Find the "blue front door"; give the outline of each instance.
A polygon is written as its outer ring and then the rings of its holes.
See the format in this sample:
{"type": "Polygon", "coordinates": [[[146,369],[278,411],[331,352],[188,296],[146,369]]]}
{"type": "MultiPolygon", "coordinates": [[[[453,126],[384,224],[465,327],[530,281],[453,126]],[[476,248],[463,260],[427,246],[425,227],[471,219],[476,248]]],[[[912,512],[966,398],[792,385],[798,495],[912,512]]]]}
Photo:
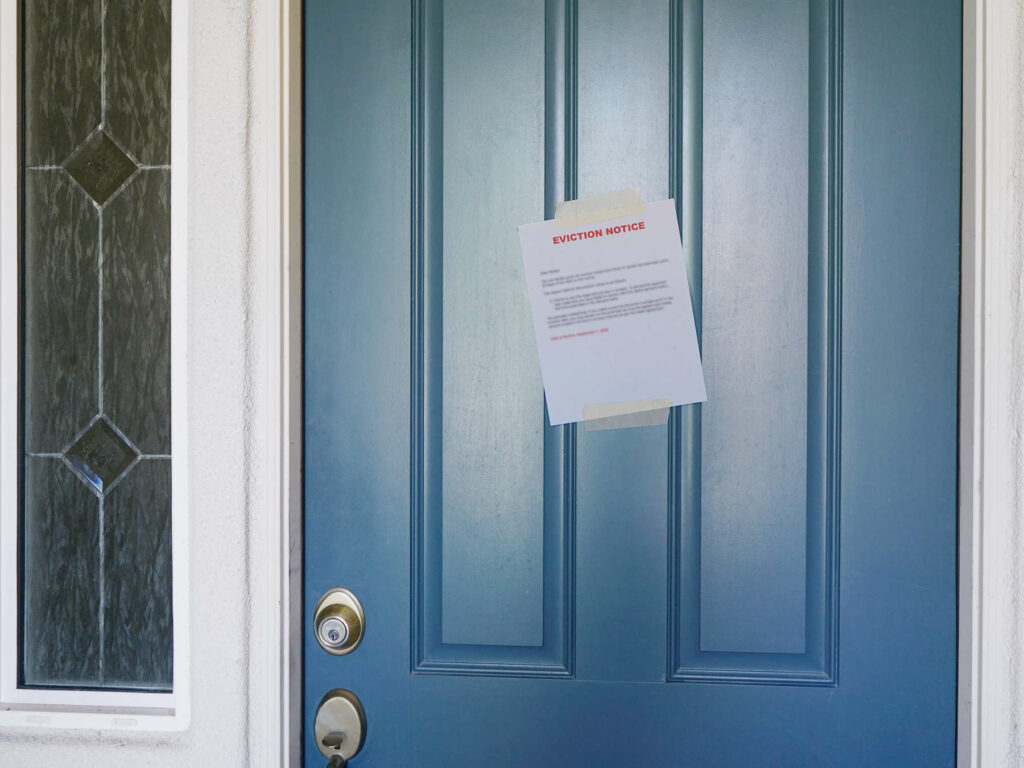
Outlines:
{"type": "Polygon", "coordinates": [[[954,765],[956,680],[956,505],[961,6],[956,0],[307,0],[305,7],[305,765],[324,766],[312,735],[315,707],[328,689],[348,688],[366,707],[367,741],[351,765],[383,768],[884,766],[933,768],[954,765]],[[515,226],[551,216],[557,201],[633,187],[648,200],[676,199],[710,395],[707,404],[674,409],[667,426],[599,432],[547,425],[515,226]],[[310,619],[319,596],[336,585],[350,589],[366,608],[365,637],[355,653],[334,657],[318,647],[310,619]]]}

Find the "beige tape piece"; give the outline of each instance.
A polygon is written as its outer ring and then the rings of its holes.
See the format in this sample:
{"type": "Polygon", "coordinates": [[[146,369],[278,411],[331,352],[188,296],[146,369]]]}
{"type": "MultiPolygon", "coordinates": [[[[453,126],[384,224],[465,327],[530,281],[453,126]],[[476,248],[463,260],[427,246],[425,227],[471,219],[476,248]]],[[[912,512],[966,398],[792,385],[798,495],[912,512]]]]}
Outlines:
{"type": "Polygon", "coordinates": [[[672,403],[671,399],[662,398],[589,405],[582,406],[582,414],[586,431],[592,431],[661,425],[666,424],[672,403]]]}
{"type": "Polygon", "coordinates": [[[556,229],[570,229],[601,221],[644,214],[645,208],[644,201],[637,189],[630,189],[606,194],[557,203],[554,220],[556,229]]]}

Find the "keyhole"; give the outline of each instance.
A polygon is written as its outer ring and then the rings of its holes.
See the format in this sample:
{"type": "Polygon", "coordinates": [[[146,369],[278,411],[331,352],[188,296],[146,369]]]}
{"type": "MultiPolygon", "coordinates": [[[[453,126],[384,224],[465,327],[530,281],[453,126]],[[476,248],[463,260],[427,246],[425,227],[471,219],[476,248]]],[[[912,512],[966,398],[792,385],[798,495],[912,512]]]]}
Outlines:
{"type": "Polygon", "coordinates": [[[345,736],[344,732],[330,732],[322,738],[322,744],[326,747],[337,750],[339,751],[344,740],[345,736]]]}
{"type": "Polygon", "coordinates": [[[329,640],[333,643],[337,643],[340,638],[340,632],[336,629],[331,629],[328,633],[329,640]]]}

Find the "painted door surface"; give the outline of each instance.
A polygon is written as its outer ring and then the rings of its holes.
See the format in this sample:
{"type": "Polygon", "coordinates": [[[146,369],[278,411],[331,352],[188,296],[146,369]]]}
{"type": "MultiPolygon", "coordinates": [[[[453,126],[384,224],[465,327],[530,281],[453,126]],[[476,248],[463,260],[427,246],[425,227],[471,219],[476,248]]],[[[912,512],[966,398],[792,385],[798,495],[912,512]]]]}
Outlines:
{"type": "Polygon", "coordinates": [[[956,458],[960,125],[960,4],[952,0],[374,0],[307,0],[305,28],[305,746],[307,766],[323,765],[311,736],[314,707],[332,687],[352,689],[367,709],[368,739],[352,766],[431,768],[521,766],[926,766],[954,765],[956,628],[956,458]],[[557,201],[633,187],[648,200],[676,199],[710,395],[707,404],[674,409],[667,426],[597,432],[548,425],[515,228],[552,215],[557,201]],[[366,639],[350,656],[332,657],[316,646],[309,617],[319,596],[335,585],[352,589],[366,609],[366,639]]]}

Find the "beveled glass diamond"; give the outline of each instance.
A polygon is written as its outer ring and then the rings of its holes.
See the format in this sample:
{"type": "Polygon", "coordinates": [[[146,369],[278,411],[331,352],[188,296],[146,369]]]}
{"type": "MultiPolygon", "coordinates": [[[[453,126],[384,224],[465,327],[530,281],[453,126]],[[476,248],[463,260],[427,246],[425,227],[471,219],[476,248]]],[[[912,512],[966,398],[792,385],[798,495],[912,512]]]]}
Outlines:
{"type": "Polygon", "coordinates": [[[102,129],[93,134],[77,148],[64,164],[65,170],[89,195],[97,204],[102,205],[114,194],[136,169],[136,165],[102,129]]]}
{"type": "Polygon", "coordinates": [[[109,424],[105,418],[101,417],[94,422],[75,442],[64,455],[81,479],[101,493],[108,489],[132,464],[138,455],[134,448],[109,424]]]}

